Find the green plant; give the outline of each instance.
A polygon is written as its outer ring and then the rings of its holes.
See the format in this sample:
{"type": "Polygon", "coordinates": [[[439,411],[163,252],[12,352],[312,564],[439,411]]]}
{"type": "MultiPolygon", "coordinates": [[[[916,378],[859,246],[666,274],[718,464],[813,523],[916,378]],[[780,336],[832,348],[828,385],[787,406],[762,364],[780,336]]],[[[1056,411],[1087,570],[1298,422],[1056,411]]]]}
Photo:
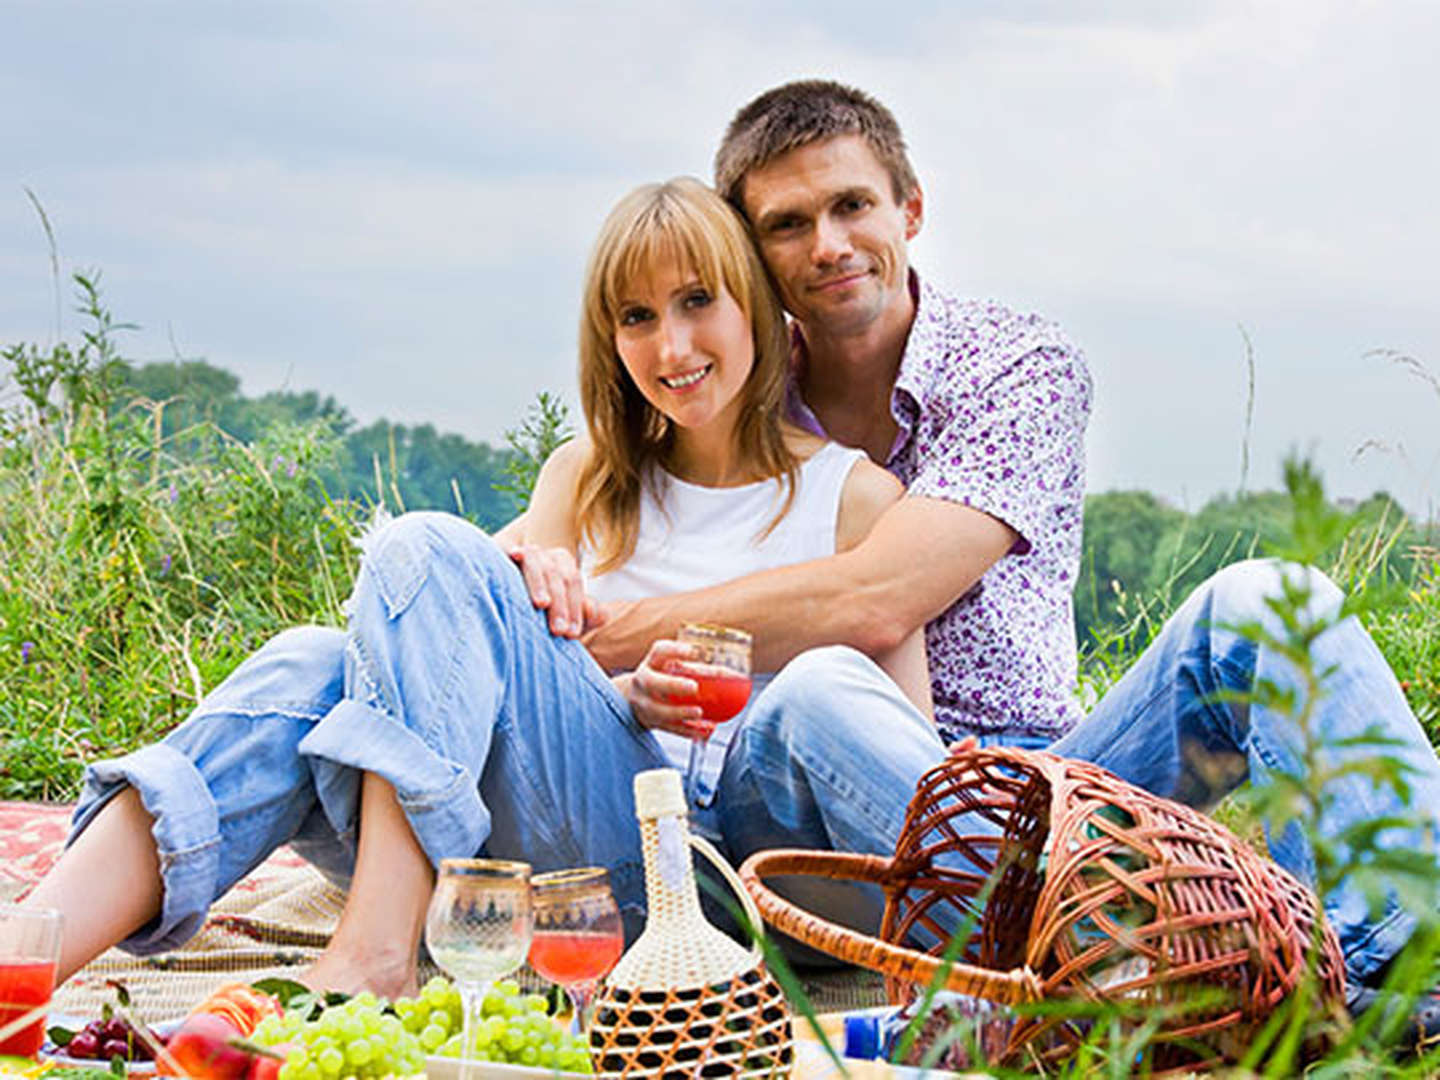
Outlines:
{"type": "Polygon", "coordinates": [[[505,437],[513,452],[504,467],[505,480],[495,485],[497,490],[510,494],[522,512],[527,506],[541,467],[552,452],[573,436],[568,407],[558,396],[543,390],[528,409],[519,427],[506,430],[505,437]]]}
{"type": "Polygon", "coordinates": [[[354,569],[353,531],[363,508],[330,500],[318,476],[336,450],[336,436],[326,423],[274,427],[252,446],[236,441],[206,422],[167,434],[163,420],[169,402],[144,399],[129,389],[115,335],[124,326],[111,320],[94,277],[75,276],[84,324],[80,345],[12,345],[3,350],[21,399],[0,416],[0,658],[0,797],[61,798],[72,796],[85,760],[153,741],[186,715],[199,697],[277,629],[295,622],[338,622],[354,569]]]}

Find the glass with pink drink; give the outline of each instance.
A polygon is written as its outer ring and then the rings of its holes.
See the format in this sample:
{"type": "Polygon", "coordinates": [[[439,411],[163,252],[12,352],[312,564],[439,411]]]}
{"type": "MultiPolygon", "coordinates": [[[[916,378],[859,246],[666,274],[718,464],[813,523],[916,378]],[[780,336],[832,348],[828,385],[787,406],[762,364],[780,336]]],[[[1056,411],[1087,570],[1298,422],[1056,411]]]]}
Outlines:
{"type": "Polygon", "coordinates": [[[58,911],[0,903],[0,1055],[34,1057],[43,1043],[47,1010],[54,987],[60,945],[61,917],[58,911]]]}
{"type": "MultiPolygon", "coordinates": [[[[681,643],[692,646],[695,656],[675,664],[675,672],[695,681],[698,689],[693,696],[675,695],[671,699],[674,704],[701,706],[703,719],[717,723],[729,721],[745,708],[751,692],[751,669],[752,637],[748,632],[733,628],[706,624],[690,623],[682,626],[676,639],[681,643]]],[[[693,803],[708,747],[706,739],[694,739],[691,744],[686,776],[686,799],[693,803]]]]}

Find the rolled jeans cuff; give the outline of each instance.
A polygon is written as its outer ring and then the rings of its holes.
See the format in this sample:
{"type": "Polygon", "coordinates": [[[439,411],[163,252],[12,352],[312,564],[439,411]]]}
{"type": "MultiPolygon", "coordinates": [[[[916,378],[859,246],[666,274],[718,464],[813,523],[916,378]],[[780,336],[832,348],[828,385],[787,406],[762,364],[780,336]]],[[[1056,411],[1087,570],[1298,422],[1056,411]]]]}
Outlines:
{"type": "MultiPolygon", "coordinates": [[[[426,743],[421,737],[378,708],[352,699],[341,700],[298,744],[300,754],[380,776],[394,787],[400,806],[430,862],[437,866],[442,858],[474,856],[490,832],[490,815],[480,800],[477,776],[466,764],[450,760],[426,743]]],[[[339,785],[328,784],[321,768],[317,772],[317,794],[333,829],[341,835],[353,832],[359,801],[339,785]]]]}
{"type": "Polygon", "coordinates": [[[95,763],[86,768],[83,793],[73,817],[69,846],[107,802],[128,785],[136,790],[146,811],[154,818],[153,830],[163,888],[160,915],[118,944],[134,955],[148,955],[172,950],[184,944],[200,930],[216,891],[219,868],[220,837],[217,808],[209,788],[190,759],[163,743],[149,746],[122,757],[95,763]]]}

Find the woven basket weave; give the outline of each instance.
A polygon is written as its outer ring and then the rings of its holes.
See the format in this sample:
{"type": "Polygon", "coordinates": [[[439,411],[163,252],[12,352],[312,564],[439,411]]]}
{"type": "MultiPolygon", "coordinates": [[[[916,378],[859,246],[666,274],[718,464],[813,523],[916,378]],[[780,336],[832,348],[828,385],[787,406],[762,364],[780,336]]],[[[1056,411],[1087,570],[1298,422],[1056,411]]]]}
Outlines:
{"type": "MultiPolygon", "coordinates": [[[[1344,1001],[1343,965],[1335,935],[1324,922],[1312,893],[1221,826],[1193,810],[1135,787],[1099,767],[1042,752],[978,747],[968,739],[920,780],[893,858],[788,850],[757,853],[742,866],[741,876],[767,921],[817,949],[885,973],[892,1001],[905,1000],[936,977],[947,934],[973,919],[973,935],[943,981],[947,989],[1006,1005],[1060,1000],[1121,1003],[1134,1021],[1156,1023],[1156,1068],[1204,1067],[1235,1059],[1313,964],[1323,1007],[1344,1001]],[[880,884],[888,897],[878,939],[828,923],[786,902],[761,883],[764,876],[800,874],[880,884]],[[917,939],[941,942],[925,953],[895,943],[917,939]],[[987,901],[983,890],[992,874],[996,880],[987,901]]],[[[1068,1056],[1088,1036],[1088,1022],[1052,1013],[1021,1015],[1011,1028],[1001,1062],[1056,1062],[1068,1056]]]]}

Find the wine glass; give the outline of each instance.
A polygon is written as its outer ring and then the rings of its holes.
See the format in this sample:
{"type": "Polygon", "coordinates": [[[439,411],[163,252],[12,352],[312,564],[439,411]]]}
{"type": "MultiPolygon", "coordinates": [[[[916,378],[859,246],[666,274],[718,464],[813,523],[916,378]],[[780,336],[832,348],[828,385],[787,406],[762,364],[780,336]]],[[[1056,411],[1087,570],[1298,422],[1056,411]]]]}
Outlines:
{"type": "Polygon", "coordinates": [[[607,871],[597,866],[544,873],[533,877],[534,933],[529,955],[530,964],[541,976],[565,988],[573,1009],[572,1030],[583,1036],[588,1028],[588,1010],[599,982],[620,958],[624,945],[621,917],[610,887],[607,871]]]}
{"type": "MultiPolygon", "coordinates": [[[[697,691],[693,697],[675,697],[676,704],[698,704],[705,719],[718,723],[731,719],[743,710],[750,696],[752,637],[743,630],[707,624],[687,623],[681,627],[676,640],[694,648],[694,658],[677,662],[674,669],[697,682],[697,691]]],[[[709,741],[695,738],[691,744],[686,774],[685,793],[687,802],[694,803],[709,741]]]]}
{"type": "Polygon", "coordinates": [[[455,982],[462,998],[462,1077],[469,1061],[474,1035],[482,1018],[481,1011],[486,990],[497,979],[514,971],[525,960],[532,934],[531,869],[528,863],[485,859],[445,859],[441,862],[426,918],[425,939],[432,958],[455,982]]]}

